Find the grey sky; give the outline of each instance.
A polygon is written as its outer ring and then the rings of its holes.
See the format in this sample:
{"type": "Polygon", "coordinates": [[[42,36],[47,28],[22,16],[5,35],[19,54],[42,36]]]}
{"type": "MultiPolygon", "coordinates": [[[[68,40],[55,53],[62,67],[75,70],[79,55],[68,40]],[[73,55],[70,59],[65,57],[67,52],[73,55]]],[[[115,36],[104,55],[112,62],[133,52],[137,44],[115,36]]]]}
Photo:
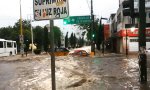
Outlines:
{"type": "MultiPolygon", "coordinates": [[[[0,27],[13,26],[16,21],[19,20],[20,16],[20,0],[1,0],[0,11],[0,27]]],[[[104,17],[109,18],[110,14],[116,12],[119,6],[119,0],[93,0],[94,15],[96,15],[98,17],[104,17]]],[[[72,16],[86,15],[90,15],[90,1],[92,0],[69,0],[69,15],[72,16]]],[[[33,12],[33,0],[21,0],[22,10],[22,18],[25,19],[29,19],[29,14],[30,16],[33,12]]],[[[33,22],[34,27],[36,25],[38,25],[43,26],[49,23],[49,21],[37,21],[33,22]]],[[[64,27],[62,20],[58,19],[60,20],[55,20],[55,25],[62,27],[64,27]]],[[[65,27],[66,29],[66,26],[65,27]]]]}

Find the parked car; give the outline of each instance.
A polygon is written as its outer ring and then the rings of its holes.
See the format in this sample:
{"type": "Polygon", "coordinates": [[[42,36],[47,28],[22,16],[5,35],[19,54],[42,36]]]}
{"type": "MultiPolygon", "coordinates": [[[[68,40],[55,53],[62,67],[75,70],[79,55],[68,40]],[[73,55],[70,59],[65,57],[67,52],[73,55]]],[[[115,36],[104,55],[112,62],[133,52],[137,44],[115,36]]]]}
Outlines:
{"type": "Polygon", "coordinates": [[[84,50],[75,50],[71,53],[69,53],[69,55],[76,56],[89,56],[89,54],[84,50]]]}
{"type": "MultiPolygon", "coordinates": [[[[55,48],[54,51],[55,56],[64,56],[68,55],[69,51],[67,48],[59,47],[61,48],[55,48]]],[[[51,49],[49,49],[49,53],[51,54],[51,49]]]]}

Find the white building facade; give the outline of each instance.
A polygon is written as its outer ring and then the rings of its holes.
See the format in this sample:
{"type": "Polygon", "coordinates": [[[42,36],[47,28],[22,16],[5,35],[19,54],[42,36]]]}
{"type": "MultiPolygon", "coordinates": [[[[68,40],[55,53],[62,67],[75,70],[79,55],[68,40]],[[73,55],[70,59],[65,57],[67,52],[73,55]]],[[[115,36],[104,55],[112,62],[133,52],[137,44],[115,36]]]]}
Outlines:
{"type": "MultiPolygon", "coordinates": [[[[131,20],[130,16],[123,16],[123,9],[122,2],[126,0],[119,0],[119,7],[117,11],[117,13],[111,15],[110,20],[110,25],[111,35],[113,39],[112,40],[112,49],[116,52],[121,53],[125,53],[127,49],[129,53],[130,52],[137,52],[139,50],[138,39],[138,28],[136,28],[132,30],[130,29],[132,28],[125,28],[126,23],[127,24],[131,24],[131,20]]],[[[146,11],[145,9],[146,13],[146,23],[150,23],[150,0],[145,0],[146,2],[145,1],[146,11]]],[[[146,48],[150,48],[150,26],[148,27],[146,27],[146,48]]],[[[138,0],[134,0],[134,4],[135,12],[138,12],[138,6],[139,8],[138,0]]],[[[138,18],[135,18],[135,25],[136,23],[138,27],[138,18]]]]}

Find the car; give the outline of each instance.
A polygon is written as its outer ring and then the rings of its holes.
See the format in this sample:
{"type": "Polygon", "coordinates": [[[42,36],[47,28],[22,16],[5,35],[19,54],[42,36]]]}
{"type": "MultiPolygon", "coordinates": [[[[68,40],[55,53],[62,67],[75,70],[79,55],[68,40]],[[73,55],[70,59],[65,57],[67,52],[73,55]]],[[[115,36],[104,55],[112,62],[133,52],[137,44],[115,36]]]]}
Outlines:
{"type": "Polygon", "coordinates": [[[89,52],[88,54],[85,50],[74,50],[73,52],[69,53],[69,55],[76,56],[89,56],[89,52]]]}
{"type": "MultiPolygon", "coordinates": [[[[54,51],[55,56],[67,56],[70,51],[66,48],[62,47],[58,47],[60,48],[55,48],[54,51]]],[[[51,49],[49,49],[49,53],[51,54],[51,49]]]]}

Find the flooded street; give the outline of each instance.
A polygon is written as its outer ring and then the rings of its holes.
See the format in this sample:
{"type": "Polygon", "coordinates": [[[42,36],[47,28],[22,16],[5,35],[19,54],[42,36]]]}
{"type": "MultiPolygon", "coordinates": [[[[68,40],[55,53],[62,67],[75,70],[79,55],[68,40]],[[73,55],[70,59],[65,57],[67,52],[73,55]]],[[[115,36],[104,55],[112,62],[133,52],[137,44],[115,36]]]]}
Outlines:
{"type": "MultiPolygon", "coordinates": [[[[64,56],[56,57],[56,90],[150,90],[150,70],[148,66],[148,81],[147,85],[145,84],[141,84],[139,83],[138,62],[137,57],[129,57],[127,60],[125,56],[112,54],[112,55],[105,56],[99,57],[80,57],[64,56]]],[[[49,55],[41,55],[39,56],[32,56],[24,57],[20,59],[21,56],[4,57],[0,58],[0,90],[51,90],[51,67],[50,60],[51,60],[49,55]]]]}

